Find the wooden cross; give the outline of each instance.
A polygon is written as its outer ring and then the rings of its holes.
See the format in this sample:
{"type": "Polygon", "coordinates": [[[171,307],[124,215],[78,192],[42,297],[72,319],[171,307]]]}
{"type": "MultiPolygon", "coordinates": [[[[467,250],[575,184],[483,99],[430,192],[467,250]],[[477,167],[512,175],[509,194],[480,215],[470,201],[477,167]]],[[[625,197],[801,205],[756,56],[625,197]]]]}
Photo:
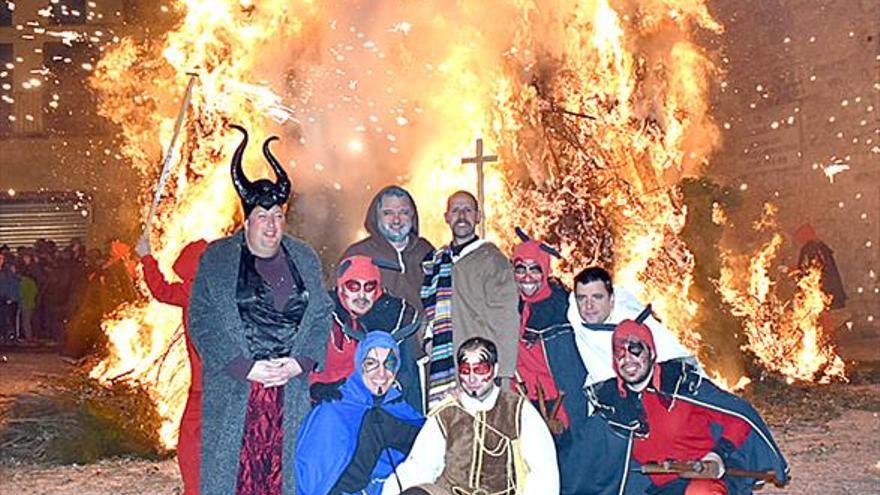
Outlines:
{"type": "Polygon", "coordinates": [[[484,180],[483,163],[495,162],[499,159],[497,155],[483,155],[483,140],[480,138],[476,140],[476,153],[474,157],[468,157],[460,159],[462,164],[467,164],[471,163],[476,164],[477,170],[477,179],[478,205],[480,211],[483,216],[483,220],[479,223],[480,237],[485,239],[485,229],[486,219],[484,205],[484,180]]]}

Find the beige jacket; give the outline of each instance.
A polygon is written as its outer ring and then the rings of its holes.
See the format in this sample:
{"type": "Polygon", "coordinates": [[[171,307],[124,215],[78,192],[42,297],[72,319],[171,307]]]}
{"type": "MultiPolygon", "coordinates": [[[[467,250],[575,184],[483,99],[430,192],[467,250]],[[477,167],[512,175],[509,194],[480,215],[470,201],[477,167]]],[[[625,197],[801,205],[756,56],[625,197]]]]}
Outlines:
{"type": "Polygon", "coordinates": [[[453,295],[452,300],[453,348],[457,350],[461,343],[474,336],[480,336],[491,340],[496,344],[499,354],[498,377],[513,377],[516,369],[520,321],[518,309],[518,290],[514,279],[512,266],[506,256],[493,244],[486,241],[478,241],[464,249],[460,256],[453,259],[453,295]]]}

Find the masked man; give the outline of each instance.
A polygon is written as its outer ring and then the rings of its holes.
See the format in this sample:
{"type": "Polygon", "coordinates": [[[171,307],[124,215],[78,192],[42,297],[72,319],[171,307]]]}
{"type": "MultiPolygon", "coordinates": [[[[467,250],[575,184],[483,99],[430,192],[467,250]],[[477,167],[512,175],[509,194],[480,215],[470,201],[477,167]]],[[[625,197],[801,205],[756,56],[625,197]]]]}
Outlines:
{"type": "Polygon", "coordinates": [[[425,336],[430,358],[428,385],[428,401],[429,409],[440,402],[447,393],[455,387],[454,349],[470,337],[479,336],[497,343],[499,356],[498,376],[508,379],[513,377],[516,369],[519,327],[517,286],[508,260],[495,245],[477,237],[475,231],[476,225],[483,219],[476,200],[469,192],[459,191],[448,197],[445,219],[451,230],[453,238],[452,243],[435,251],[432,258],[424,262],[425,276],[421,294],[425,311],[426,327],[425,336]]]}
{"type": "MultiPolygon", "coordinates": [[[[179,467],[184,485],[184,495],[199,494],[199,465],[201,449],[201,418],[202,372],[201,361],[193,345],[189,329],[184,321],[184,336],[190,367],[190,384],[185,408],[181,419],[177,451],[179,467]]],[[[191,242],[183,248],[172,266],[173,271],[180,278],[181,282],[168,282],[159,268],[158,261],[150,254],[149,240],[143,236],[136,246],[136,250],[141,259],[145,281],[153,297],[163,303],[181,307],[185,316],[188,310],[191,289],[201,255],[207,246],[207,242],[203,240],[191,242]]]]}
{"type": "Polygon", "coordinates": [[[413,199],[405,189],[392,185],[384,188],[376,194],[367,210],[364,226],[370,236],[350,246],[343,255],[343,259],[356,255],[362,255],[379,260],[394,260],[396,266],[382,267],[383,287],[397,297],[401,297],[421,312],[420,290],[423,278],[420,262],[435,249],[428,241],[419,236],[419,216],[413,199]]]}
{"type": "MultiPolygon", "coordinates": [[[[474,337],[464,342],[456,354],[459,387],[432,412],[418,435],[408,458],[397,470],[402,487],[410,494],[448,495],[467,494],[530,495],[559,493],[559,481],[554,444],[543,418],[525,398],[496,385],[498,356],[495,344],[481,337],[474,337]]],[[[399,486],[386,482],[383,494],[397,494],[399,486]]]]}
{"type": "Polygon", "coordinates": [[[388,332],[377,330],[369,333],[357,347],[353,363],[356,372],[347,378],[339,390],[341,398],[336,401],[323,403],[314,408],[305,419],[297,441],[296,464],[297,493],[301,495],[380,494],[384,483],[397,484],[394,471],[407,455],[424,420],[420,413],[403,401],[401,393],[393,384],[401,363],[401,355],[395,339],[388,332]]]}
{"type": "Polygon", "coordinates": [[[647,493],[661,495],[701,495],[750,494],[756,485],[765,482],[736,470],[747,470],[753,473],[767,473],[783,483],[787,477],[787,464],[766,425],[757,413],[747,402],[718,388],[683,360],[658,364],[657,351],[651,330],[647,325],[625,320],[612,332],[614,378],[587,388],[591,406],[629,448],[617,450],[619,458],[610,458],[607,452],[584,452],[584,456],[603,456],[616,468],[618,481],[607,493],[647,493]],[[651,474],[650,467],[664,464],[668,472],[651,474]]]}
{"type": "Polygon", "coordinates": [[[335,306],[332,325],[326,347],[324,370],[310,374],[310,394],[314,402],[339,399],[341,395],[337,388],[355,371],[354,356],[358,343],[375,330],[387,330],[400,346],[400,369],[396,374],[402,388],[404,399],[414,408],[421,411],[422,398],[420,381],[412,343],[419,324],[418,315],[414,307],[403,299],[383,291],[380,268],[373,260],[365,256],[356,255],[345,259],[339,264],[336,290],[330,294],[335,306]]]}
{"type": "Polygon", "coordinates": [[[275,137],[265,140],[262,151],[278,178],[275,183],[265,178],[252,183],[243,175],[242,162],[248,139],[245,129],[235,126],[244,136],[232,159],[232,177],[244,211],[244,229],[210,244],[202,256],[193,286],[188,316],[188,325],[203,366],[201,492],[206,495],[293,494],[295,490],[294,473],[295,434],[301,420],[310,407],[306,379],[317,363],[323,360],[322,344],[329,327],[332,304],[323,286],[319,260],[309,246],[284,234],[286,223],[285,207],[290,191],[290,180],[268,146],[275,137]]]}
{"type": "Polygon", "coordinates": [[[650,306],[644,306],[630,293],[613,287],[610,275],[606,270],[598,267],[591,267],[581,271],[574,279],[574,292],[570,295],[567,316],[574,330],[578,349],[587,371],[587,385],[607,380],[615,376],[610,355],[611,347],[611,335],[617,324],[625,319],[642,321],[651,328],[657,343],[658,361],[662,362],[675,359],[688,360],[691,364],[698,366],[696,360],[671,331],[652,316],[650,306]]]}
{"type": "Polygon", "coordinates": [[[554,436],[559,464],[562,492],[566,492],[567,481],[580,470],[577,448],[572,451],[572,436],[569,428],[572,422],[584,422],[588,406],[582,388],[587,375],[579,355],[573,330],[567,319],[568,291],[560,282],[552,278],[551,255],[560,256],[556,250],[539,241],[529,239],[521,230],[516,229],[523,242],[515,248],[512,258],[515,279],[519,288],[521,322],[517,369],[517,384],[543,416],[554,436]]]}

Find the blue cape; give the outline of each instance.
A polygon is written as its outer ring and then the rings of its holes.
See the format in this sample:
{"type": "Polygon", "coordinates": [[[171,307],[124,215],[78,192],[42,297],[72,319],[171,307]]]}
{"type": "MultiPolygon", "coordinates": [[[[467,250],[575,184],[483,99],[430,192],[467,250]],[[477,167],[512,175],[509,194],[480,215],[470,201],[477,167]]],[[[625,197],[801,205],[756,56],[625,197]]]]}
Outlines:
{"type": "MultiPolygon", "coordinates": [[[[350,376],[340,388],[342,400],[323,403],[312,409],[303,421],[297,440],[296,457],[296,482],[298,495],[325,495],[331,490],[350,462],[355,452],[364,416],[368,410],[376,406],[376,399],[364,384],[360,372],[360,363],[372,347],[389,347],[399,354],[396,343],[386,332],[377,331],[372,333],[358,346],[356,358],[356,372],[350,376]]],[[[424,418],[404,401],[400,390],[392,387],[384,396],[378,406],[397,418],[419,427],[424,423],[424,418]]],[[[396,467],[404,460],[408,453],[386,448],[372,473],[373,482],[365,488],[368,494],[380,494],[384,482],[392,473],[388,452],[396,467]]]]}

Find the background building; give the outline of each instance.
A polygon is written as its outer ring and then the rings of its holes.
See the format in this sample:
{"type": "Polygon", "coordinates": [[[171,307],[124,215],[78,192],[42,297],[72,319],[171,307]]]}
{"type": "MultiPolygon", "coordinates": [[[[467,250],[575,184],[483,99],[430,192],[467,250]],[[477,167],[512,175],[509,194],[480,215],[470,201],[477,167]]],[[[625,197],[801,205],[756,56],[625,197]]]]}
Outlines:
{"type": "Polygon", "coordinates": [[[726,28],[718,40],[725,63],[724,84],[716,96],[716,119],[722,126],[724,145],[711,164],[710,173],[731,187],[742,190],[744,208],[752,208],[751,216],[756,218],[764,200],[779,205],[778,219],[787,240],[782,260],[789,265],[796,263],[797,249],[792,233],[801,223],[813,223],[819,235],[833,250],[849,297],[848,308],[854,315],[854,331],[877,334],[880,317],[880,2],[873,0],[739,0],[734,2],[716,0],[711,3],[715,15],[726,28]]]}

